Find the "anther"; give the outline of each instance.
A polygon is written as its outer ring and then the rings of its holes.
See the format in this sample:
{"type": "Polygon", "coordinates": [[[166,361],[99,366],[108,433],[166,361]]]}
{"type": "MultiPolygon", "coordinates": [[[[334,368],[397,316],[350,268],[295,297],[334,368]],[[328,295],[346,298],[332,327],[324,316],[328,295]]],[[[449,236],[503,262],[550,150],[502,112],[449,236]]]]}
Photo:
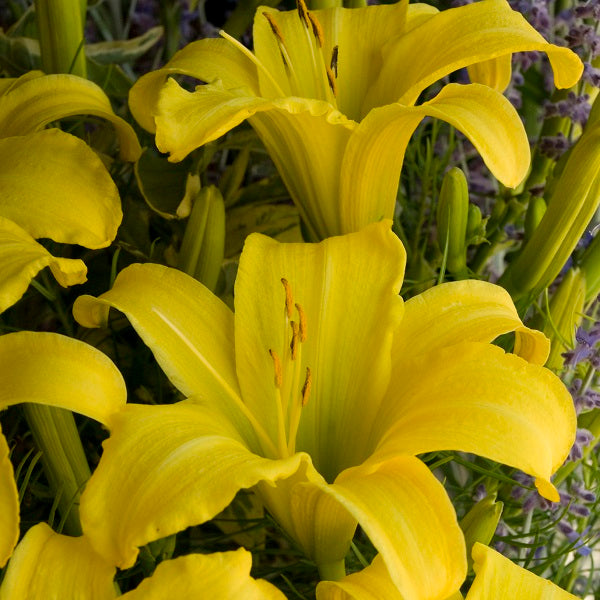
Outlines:
{"type": "Polygon", "coordinates": [[[308,366],[306,369],[306,376],[304,384],[302,390],[302,405],[304,408],[307,404],[309,399],[312,383],[311,369],[308,366]]]}
{"type": "Polygon", "coordinates": [[[334,74],[337,79],[338,73],[338,58],[339,46],[335,45],[332,50],[332,54],[330,64],[330,68],[334,74]]]}
{"type": "Polygon", "coordinates": [[[317,42],[319,47],[322,48],[324,44],[324,33],[321,25],[317,18],[310,12],[307,12],[308,16],[314,36],[317,42]]]}
{"type": "Polygon", "coordinates": [[[276,22],[271,14],[267,12],[263,12],[262,14],[267,20],[270,26],[272,31],[277,38],[281,44],[285,45],[283,35],[281,31],[276,22]]]}
{"type": "Polygon", "coordinates": [[[288,319],[291,319],[293,315],[293,309],[294,305],[292,293],[290,285],[286,278],[281,278],[281,282],[284,287],[286,296],[285,305],[286,310],[288,319]]]}
{"type": "Polygon", "coordinates": [[[299,330],[300,342],[305,342],[307,335],[306,317],[301,305],[296,302],[295,306],[298,312],[299,320],[299,330]]]}
{"type": "Polygon", "coordinates": [[[304,0],[296,0],[296,4],[298,12],[300,18],[304,23],[308,29],[309,23],[309,13],[308,9],[304,0]]]}
{"type": "Polygon", "coordinates": [[[290,323],[292,330],[292,338],[290,344],[291,356],[292,360],[296,360],[298,346],[299,334],[299,326],[296,322],[292,321],[290,323]]]}
{"type": "Polygon", "coordinates": [[[282,386],[282,372],[281,363],[279,358],[277,354],[271,349],[269,349],[269,353],[273,361],[274,367],[274,374],[275,372],[274,380],[275,386],[280,390],[282,386]]]}
{"type": "Polygon", "coordinates": [[[330,67],[326,66],[326,72],[329,85],[330,88],[334,96],[337,97],[337,85],[334,74],[330,67]]]}

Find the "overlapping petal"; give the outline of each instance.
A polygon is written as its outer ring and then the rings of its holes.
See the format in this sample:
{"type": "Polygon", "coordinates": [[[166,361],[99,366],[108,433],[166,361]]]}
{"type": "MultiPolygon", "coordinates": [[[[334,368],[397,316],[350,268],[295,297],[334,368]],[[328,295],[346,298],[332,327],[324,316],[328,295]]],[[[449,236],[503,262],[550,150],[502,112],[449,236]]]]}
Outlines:
{"type": "Polygon", "coordinates": [[[465,600],[512,600],[519,598],[530,600],[578,600],[575,596],[560,588],[551,582],[543,579],[513,563],[507,558],[496,551],[477,542],[473,548],[472,553],[476,575],[475,579],[467,595],[465,600]]]}
{"type": "Polygon", "coordinates": [[[126,402],[126,388],[120,372],[108,357],[96,349],[76,339],[54,333],[21,331],[0,336],[0,409],[23,402],[39,403],[68,409],[96,420],[106,425],[113,414],[121,410],[126,402]]]}
{"type": "Polygon", "coordinates": [[[568,88],[575,84],[582,74],[583,65],[579,58],[570,50],[550,44],[517,12],[512,10],[506,0],[484,0],[479,2],[440,12],[403,36],[396,39],[385,47],[383,65],[377,82],[371,89],[363,106],[363,115],[374,107],[397,102],[408,105],[414,104],[422,90],[446,75],[463,67],[521,51],[541,51],[547,54],[554,71],[555,85],[559,88],[568,88]]]}
{"type": "Polygon", "coordinates": [[[63,118],[80,115],[93,115],[109,121],[113,124],[120,143],[120,151],[123,159],[133,161],[137,159],[142,152],[133,128],[113,112],[109,99],[99,87],[90,81],[71,75],[61,74],[44,76],[41,72],[38,76],[29,75],[24,81],[12,86],[7,92],[0,97],[0,138],[30,134],[43,128],[48,124],[63,118]]]}
{"type": "MultiPolygon", "coordinates": [[[[277,429],[277,390],[273,383],[274,369],[269,350],[274,350],[284,363],[289,351],[285,315],[286,295],[281,279],[287,279],[295,302],[302,307],[306,322],[306,340],[301,344],[298,369],[301,375],[291,402],[297,402],[307,366],[312,372],[312,385],[308,404],[303,407],[296,448],[309,452],[318,471],[331,482],[343,468],[364,461],[365,437],[389,381],[392,334],[402,315],[402,301],[397,294],[401,285],[406,255],[402,245],[386,224],[375,224],[358,233],[345,237],[330,238],[319,244],[280,244],[264,236],[254,235],[248,238],[240,261],[235,290],[235,337],[237,374],[244,401],[261,420],[275,440],[277,429]]],[[[293,374],[283,371],[284,387],[293,374]]]]}
{"type": "Polygon", "coordinates": [[[435,286],[405,302],[405,317],[394,335],[393,356],[394,370],[402,369],[404,360],[449,346],[461,341],[491,342],[500,335],[516,331],[515,353],[532,363],[543,365],[547,359],[550,347],[549,341],[541,332],[525,327],[519,317],[511,297],[504,288],[487,282],[475,280],[463,280],[435,286]]]}
{"type": "Polygon", "coordinates": [[[0,215],[13,221],[35,238],[49,238],[62,243],[80,244],[89,248],[99,248],[108,246],[115,236],[122,219],[122,212],[117,188],[97,155],[82,141],[57,129],[50,129],[22,136],[0,139],[0,215]]]}
{"type": "Polygon", "coordinates": [[[513,187],[519,184],[528,170],[530,158],[529,145],[519,116],[507,99],[491,88],[478,84],[463,85],[449,84],[432,100],[416,107],[393,104],[373,109],[357,127],[350,138],[343,160],[340,196],[344,204],[341,214],[342,232],[355,231],[369,223],[393,216],[399,178],[405,151],[413,131],[425,116],[432,116],[448,122],[461,131],[470,139],[494,175],[506,185],[513,187]]]}
{"type": "Polygon", "coordinates": [[[134,590],[123,595],[123,600],[162,600],[166,598],[185,600],[195,598],[212,598],[220,600],[285,600],[285,596],[271,584],[264,580],[256,580],[249,576],[252,563],[252,555],[246,551],[241,549],[233,552],[217,553],[204,555],[198,554],[183,556],[160,563],[152,576],[146,579],[134,590]]]}
{"type": "Polygon", "coordinates": [[[84,534],[89,535],[97,552],[110,562],[124,568],[132,566],[135,561],[139,546],[209,520],[226,507],[239,490],[251,487],[260,481],[274,482],[295,473],[302,463],[310,460],[305,454],[298,454],[283,460],[265,459],[249,451],[235,428],[222,413],[193,401],[185,401],[174,405],[156,406],[129,405],[111,419],[111,437],[105,442],[103,457],[81,497],[80,513],[84,534]]]}
{"type": "Polygon", "coordinates": [[[89,600],[112,600],[116,597],[113,580],[116,570],[114,566],[101,559],[93,550],[85,537],[70,537],[56,534],[44,523],[39,523],[30,529],[18,546],[10,562],[0,589],[0,600],[58,600],[82,598],[89,600]]]}
{"type": "Polygon", "coordinates": [[[474,453],[520,469],[536,477],[536,484],[541,494],[552,501],[558,501],[558,494],[549,478],[564,461],[574,441],[576,419],[570,394],[558,377],[546,369],[532,364],[495,346],[474,342],[464,342],[404,361],[402,370],[394,371],[387,398],[374,431],[374,439],[381,439],[372,461],[403,453],[414,454],[437,450],[458,450],[474,453]]]}
{"type": "Polygon", "coordinates": [[[154,121],[156,106],[161,88],[170,75],[185,75],[209,83],[219,80],[225,89],[236,89],[243,88],[248,96],[259,95],[258,81],[254,62],[240,49],[227,40],[204,39],[192,43],[177,52],[163,68],[153,71],[142,76],[131,89],[129,97],[129,107],[135,119],[147,130],[154,133],[156,129],[154,121]]]}
{"type": "Polygon", "coordinates": [[[54,257],[41,245],[34,240],[27,232],[10,220],[0,217],[0,312],[4,311],[18,301],[26,291],[31,281],[40,270],[48,266],[59,283],[65,287],[86,281],[87,268],[81,260],[54,257]]]}
{"type": "Polygon", "coordinates": [[[3,567],[6,563],[12,552],[18,540],[19,534],[19,505],[18,492],[15,484],[13,467],[9,457],[9,450],[5,437],[0,433],[0,566],[3,567]]]}

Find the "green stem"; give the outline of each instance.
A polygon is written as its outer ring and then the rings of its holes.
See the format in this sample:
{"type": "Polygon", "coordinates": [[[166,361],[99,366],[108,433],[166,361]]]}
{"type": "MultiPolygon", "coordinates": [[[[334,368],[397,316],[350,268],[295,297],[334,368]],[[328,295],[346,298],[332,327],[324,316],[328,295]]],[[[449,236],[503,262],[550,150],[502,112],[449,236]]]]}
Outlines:
{"type": "Polygon", "coordinates": [[[70,73],[86,78],[86,64],[84,46],[83,24],[85,13],[86,2],[78,0],[35,0],[36,16],[43,70],[47,73],[70,73]]]}
{"type": "Polygon", "coordinates": [[[51,489],[55,497],[59,494],[58,507],[64,522],[64,531],[70,535],[82,535],[79,517],[79,501],[82,488],[90,476],[90,471],[72,413],[67,410],[35,404],[23,404],[24,412],[35,442],[43,454],[42,463],[51,489]]]}
{"type": "Polygon", "coordinates": [[[325,564],[321,564],[317,565],[320,577],[322,580],[331,581],[338,581],[346,576],[345,565],[344,558],[342,560],[335,562],[325,564]]]}

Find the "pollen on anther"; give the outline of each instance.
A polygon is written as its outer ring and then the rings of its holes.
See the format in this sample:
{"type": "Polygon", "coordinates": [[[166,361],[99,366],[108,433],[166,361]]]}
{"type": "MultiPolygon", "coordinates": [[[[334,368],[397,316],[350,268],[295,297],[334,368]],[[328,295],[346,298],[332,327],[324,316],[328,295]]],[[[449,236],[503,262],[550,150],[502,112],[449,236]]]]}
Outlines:
{"type": "Polygon", "coordinates": [[[336,78],[338,75],[338,59],[339,45],[335,45],[332,50],[332,54],[330,63],[330,67],[336,78]]]}
{"type": "Polygon", "coordinates": [[[267,20],[270,26],[272,31],[281,43],[281,44],[285,45],[284,38],[282,33],[279,27],[272,16],[272,15],[267,12],[263,12],[262,14],[267,20]]]}
{"type": "Polygon", "coordinates": [[[334,96],[337,97],[337,85],[334,74],[330,67],[326,66],[326,70],[328,82],[331,90],[334,96]]]}
{"type": "Polygon", "coordinates": [[[286,278],[281,278],[281,282],[284,287],[286,296],[285,305],[286,310],[288,318],[291,319],[293,315],[293,309],[294,305],[291,287],[289,283],[286,278]]]}
{"type": "Polygon", "coordinates": [[[303,407],[307,405],[309,399],[312,383],[312,377],[310,367],[306,367],[306,376],[304,384],[302,390],[302,405],[303,407]]]}
{"type": "Polygon", "coordinates": [[[298,312],[299,320],[299,330],[300,342],[305,342],[306,340],[307,334],[306,317],[302,307],[300,304],[296,303],[295,306],[298,312]]]}
{"type": "Polygon", "coordinates": [[[290,325],[292,329],[292,338],[290,344],[291,356],[292,360],[295,360],[297,355],[298,342],[300,337],[299,330],[299,325],[294,321],[290,321],[290,325]]]}
{"type": "Polygon", "coordinates": [[[275,386],[280,390],[282,386],[282,369],[280,360],[276,352],[269,348],[269,353],[273,361],[274,367],[274,380],[275,386]]]}
{"type": "Polygon", "coordinates": [[[308,28],[309,22],[309,12],[306,4],[304,0],[296,0],[296,4],[298,12],[300,18],[305,24],[308,28]]]}
{"type": "Polygon", "coordinates": [[[323,29],[320,23],[316,17],[310,12],[308,12],[308,16],[312,28],[313,34],[320,48],[322,48],[324,44],[324,34],[323,29]]]}

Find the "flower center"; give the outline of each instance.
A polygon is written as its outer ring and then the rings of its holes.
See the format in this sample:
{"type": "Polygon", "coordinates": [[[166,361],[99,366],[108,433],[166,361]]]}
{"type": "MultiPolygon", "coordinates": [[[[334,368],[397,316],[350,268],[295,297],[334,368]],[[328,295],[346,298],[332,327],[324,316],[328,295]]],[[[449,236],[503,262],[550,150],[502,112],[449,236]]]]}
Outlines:
{"type": "Polygon", "coordinates": [[[274,383],[276,391],[278,422],[278,434],[277,447],[281,457],[292,456],[295,452],[296,440],[302,409],[308,402],[312,384],[312,376],[310,368],[306,367],[303,385],[300,385],[302,373],[301,362],[302,345],[305,341],[307,333],[306,317],[301,305],[293,301],[292,289],[288,281],[283,277],[281,281],[285,291],[284,327],[283,346],[279,352],[271,348],[269,352],[273,362],[274,374],[274,383]]]}

